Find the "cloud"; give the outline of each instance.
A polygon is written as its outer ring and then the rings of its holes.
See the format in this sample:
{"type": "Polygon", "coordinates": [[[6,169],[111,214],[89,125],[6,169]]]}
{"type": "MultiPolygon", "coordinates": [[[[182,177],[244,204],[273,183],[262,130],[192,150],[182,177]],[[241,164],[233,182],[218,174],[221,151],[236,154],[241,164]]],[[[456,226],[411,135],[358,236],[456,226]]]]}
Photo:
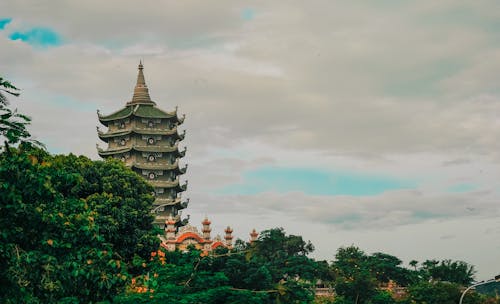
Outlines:
{"type": "Polygon", "coordinates": [[[249,215],[278,214],[290,218],[307,222],[322,223],[343,230],[390,229],[400,226],[425,223],[431,221],[446,221],[451,219],[494,218],[500,215],[500,210],[497,205],[495,196],[488,192],[455,193],[443,194],[427,194],[417,190],[398,190],[396,191],[388,191],[378,195],[362,197],[345,195],[340,196],[309,195],[302,192],[292,192],[286,193],[268,192],[252,195],[220,195],[202,196],[197,192],[192,193],[193,200],[201,203],[212,212],[227,214],[245,214],[249,215]]]}
{"type": "Polygon", "coordinates": [[[57,46],[62,44],[62,40],[58,33],[57,33],[51,29],[42,27],[37,27],[24,31],[15,31],[8,36],[12,40],[19,40],[27,43],[32,46],[45,48],[46,47],[57,46]]]}

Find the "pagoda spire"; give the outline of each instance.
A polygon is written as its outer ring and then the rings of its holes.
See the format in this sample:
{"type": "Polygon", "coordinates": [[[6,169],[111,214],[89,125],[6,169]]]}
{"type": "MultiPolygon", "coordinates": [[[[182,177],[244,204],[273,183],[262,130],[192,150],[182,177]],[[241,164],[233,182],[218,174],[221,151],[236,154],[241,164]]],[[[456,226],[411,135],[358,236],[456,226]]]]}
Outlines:
{"type": "Polygon", "coordinates": [[[138,73],[136,87],[135,85],[132,101],[128,102],[127,105],[137,104],[141,103],[142,104],[146,103],[147,104],[156,104],[150,99],[148,88],[146,84],[144,75],[143,70],[144,68],[141,60],[138,67],[138,73]]]}

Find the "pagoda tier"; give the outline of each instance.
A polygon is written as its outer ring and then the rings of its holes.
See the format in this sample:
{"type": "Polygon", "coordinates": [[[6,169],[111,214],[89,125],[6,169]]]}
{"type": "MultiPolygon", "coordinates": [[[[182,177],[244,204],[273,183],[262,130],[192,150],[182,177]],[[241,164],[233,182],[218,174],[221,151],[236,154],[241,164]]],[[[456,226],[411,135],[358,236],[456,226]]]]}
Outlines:
{"type": "Polygon", "coordinates": [[[182,134],[177,132],[177,127],[170,129],[156,129],[158,130],[143,128],[130,128],[126,130],[120,130],[112,132],[102,132],[97,128],[99,138],[104,142],[108,142],[109,139],[129,135],[133,133],[144,135],[153,135],[170,136],[175,140],[183,140],[185,137],[185,129],[182,134]]]}
{"type": "MultiPolygon", "coordinates": [[[[168,145],[164,145],[160,146],[160,145],[155,146],[151,145],[141,145],[129,144],[128,146],[126,142],[122,145],[117,147],[114,147],[110,144],[107,150],[104,150],[97,146],[98,154],[102,157],[121,154],[133,151],[138,152],[166,153],[172,153],[176,158],[180,157],[184,157],[187,150],[185,147],[184,150],[180,151],[177,144],[173,146],[168,145]]],[[[125,139],[117,138],[119,142],[120,141],[125,139]]]]}
{"type": "Polygon", "coordinates": [[[181,184],[178,178],[187,171],[187,165],[180,167],[179,162],[181,158],[185,156],[186,148],[179,150],[179,142],[185,138],[185,131],[179,134],[178,127],[184,122],[184,117],[177,117],[177,109],[171,112],[166,112],[157,108],[155,103],[150,99],[148,89],[145,83],[142,64],[140,64],[137,82],[132,100],[126,103],[125,107],[109,115],[103,115],[98,112],[99,121],[109,129],[103,132],[98,129],[98,135],[101,140],[107,143],[107,149],[102,149],[97,146],[98,154],[104,158],[114,158],[119,159],[148,181],[154,188],[155,201],[152,207],[152,211],[156,216],[155,223],[164,229],[165,219],[170,218],[176,219],[177,227],[188,222],[180,219],[180,211],[188,206],[188,201],[182,201],[181,195],[187,188],[187,183],[181,184]]]}

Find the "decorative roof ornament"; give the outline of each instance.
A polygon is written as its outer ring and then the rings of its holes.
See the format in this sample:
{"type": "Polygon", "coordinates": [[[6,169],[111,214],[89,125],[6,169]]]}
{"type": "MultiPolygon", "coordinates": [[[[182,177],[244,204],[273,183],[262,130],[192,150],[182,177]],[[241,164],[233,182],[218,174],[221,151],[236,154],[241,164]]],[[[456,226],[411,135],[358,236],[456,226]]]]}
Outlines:
{"type": "Polygon", "coordinates": [[[144,75],[143,70],[144,68],[141,60],[138,67],[138,73],[136,87],[135,85],[132,101],[128,102],[127,105],[140,104],[150,104],[155,105],[155,103],[150,99],[148,88],[146,84],[144,75]]]}

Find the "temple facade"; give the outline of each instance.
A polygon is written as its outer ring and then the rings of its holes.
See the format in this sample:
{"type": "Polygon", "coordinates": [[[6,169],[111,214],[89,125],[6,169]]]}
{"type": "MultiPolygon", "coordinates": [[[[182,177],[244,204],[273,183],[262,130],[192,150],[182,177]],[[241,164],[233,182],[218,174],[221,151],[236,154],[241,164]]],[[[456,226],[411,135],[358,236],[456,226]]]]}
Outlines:
{"type": "Polygon", "coordinates": [[[219,247],[224,247],[230,249],[234,246],[232,245],[233,237],[232,235],[233,229],[228,226],[224,231],[225,233],[224,238],[218,235],[212,238],[211,232],[212,230],[210,226],[211,222],[206,217],[202,222],[202,227],[201,231],[195,227],[190,225],[186,225],[177,229],[175,226],[175,220],[167,220],[166,224],[165,235],[160,237],[162,247],[170,251],[179,250],[183,251],[187,250],[189,246],[194,246],[194,248],[200,250],[206,254],[219,247]]]}
{"type": "Polygon", "coordinates": [[[126,103],[124,107],[115,112],[108,115],[103,115],[98,112],[99,122],[108,128],[106,132],[97,129],[99,138],[107,144],[107,149],[97,147],[99,155],[104,158],[114,158],[119,159],[148,181],[154,188],[155,200],[152,211],[155,215],[155,224],[164,229],[167,219],[175,221],[176,227],[187,224],[187,219],[181,220],[181,210],[187,207],[189,200],[183,201],[180,195],[187,189],[187,182],[181,185],[179,177],[186,172],[187,166],[181,167],[180,160],[185,156],[186,148],[180,150],[179,143],[184,139],[185,131],[180,133],[178,129],[184,120],[185,116],[179,117],[176,110],[169,112],[158,109],[155,102],[151,100],[144,76],[142,63],[139,63],[137,80],[132,99],[126,103]]]}

